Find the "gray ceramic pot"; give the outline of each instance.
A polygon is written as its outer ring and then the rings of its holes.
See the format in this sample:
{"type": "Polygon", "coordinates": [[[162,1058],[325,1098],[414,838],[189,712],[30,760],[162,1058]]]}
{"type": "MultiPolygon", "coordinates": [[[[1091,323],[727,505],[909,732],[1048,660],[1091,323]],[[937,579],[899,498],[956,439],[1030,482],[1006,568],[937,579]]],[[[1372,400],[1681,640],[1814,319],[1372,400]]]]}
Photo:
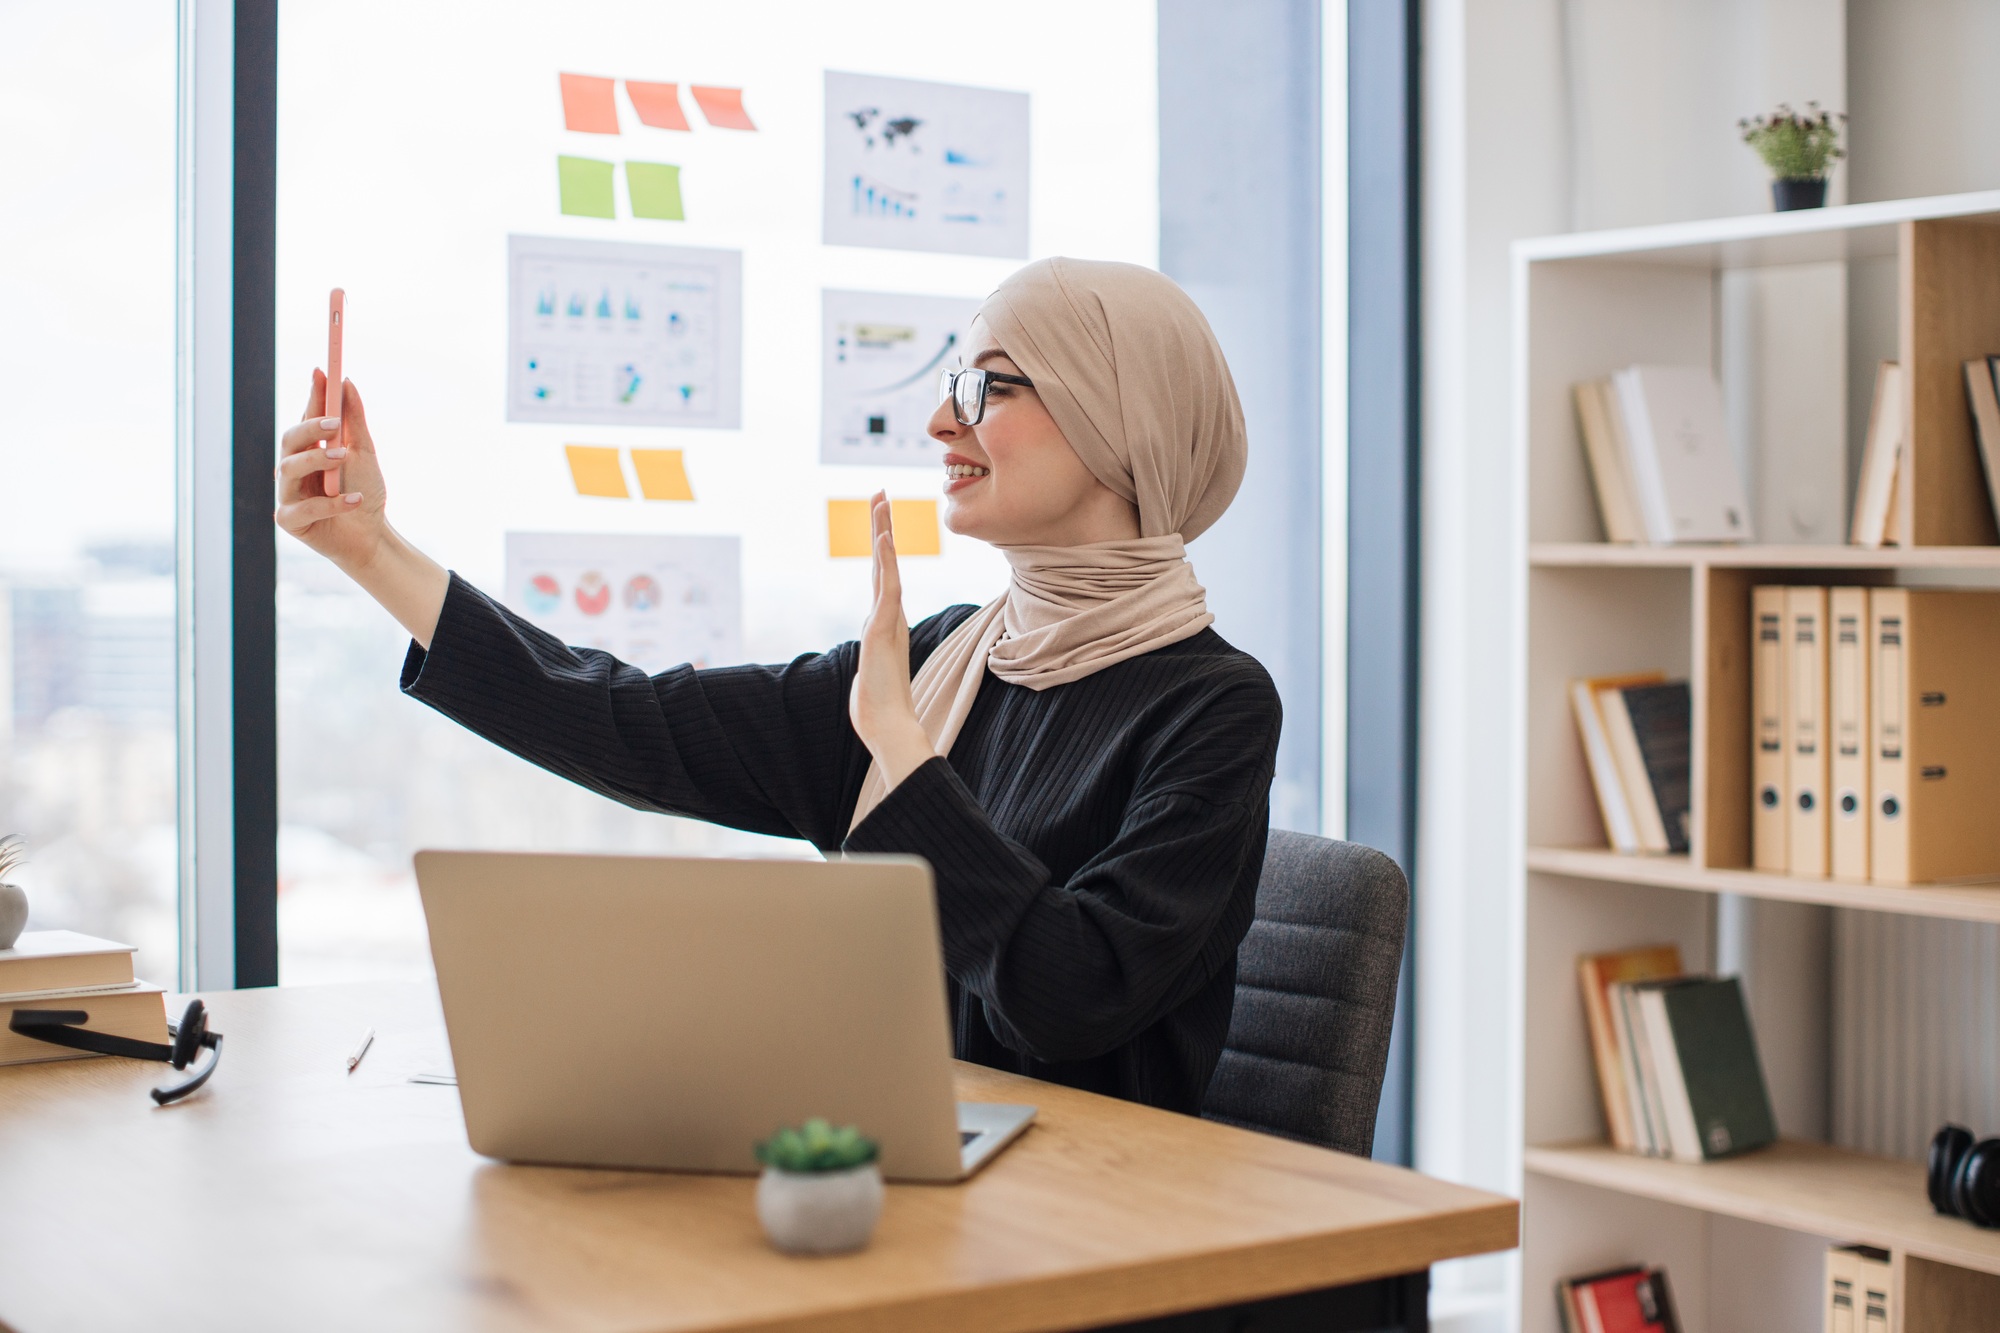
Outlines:
{"type": "Polygon", "coordinates": [[[880,1217],[885,1191],[877,1164],[871,1163],[844,1171],[796,1173],[765,1167],[756,1191],[757,1212],[768,1238],[777,1249],[794,1254],[833,1254],[858,1250],[866,1246],[880,1217]]]}
{"type": "Polygon", "coordinates": [[[12,948],[28,920],[28,901],[24,890],[17,886],[9,884],[0,884],[0,949],[12,948]]]}

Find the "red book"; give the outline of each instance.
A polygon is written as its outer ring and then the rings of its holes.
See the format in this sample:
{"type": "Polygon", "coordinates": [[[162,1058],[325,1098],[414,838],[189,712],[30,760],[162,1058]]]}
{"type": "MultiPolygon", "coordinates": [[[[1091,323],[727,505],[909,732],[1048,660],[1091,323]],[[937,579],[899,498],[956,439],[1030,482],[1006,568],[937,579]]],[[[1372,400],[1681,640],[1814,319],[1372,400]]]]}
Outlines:
{"type": "Polygon", "coordinates": [[[1664,1271],[1634,1267],[1567,1280],[1558,1286],[1564,1319],[1574,1333],[1680,1333],[1664,1271]]]}

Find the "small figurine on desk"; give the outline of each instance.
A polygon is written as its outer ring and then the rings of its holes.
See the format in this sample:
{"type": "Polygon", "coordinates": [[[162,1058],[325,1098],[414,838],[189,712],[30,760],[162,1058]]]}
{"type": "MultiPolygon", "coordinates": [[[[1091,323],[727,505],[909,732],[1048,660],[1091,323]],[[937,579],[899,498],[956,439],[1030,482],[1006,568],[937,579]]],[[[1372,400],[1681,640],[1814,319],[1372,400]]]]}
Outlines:
{"type": "Polygon", "coordinates": [[[7,882],[7,877],[26,861],[24,840],[18,835],[10,834],[0,838],[0,950],[12,948],[25,926],[29,915],[27,895],[22,888],[7,882]]]}
{"type": "Polygon", "coordinates": [[[755,1149],[759,1160],[765,1164],[756,1195],[758,1217],[774,1247],[792,1254],[830,1254],[856,1251],[866,1246],[879,1219],[885,1190],[877,1163],[879,1146],[851,1126],[836,1129],[823,1119],[811,1119],[801,1127],[782,1129],[755,1149]]]}

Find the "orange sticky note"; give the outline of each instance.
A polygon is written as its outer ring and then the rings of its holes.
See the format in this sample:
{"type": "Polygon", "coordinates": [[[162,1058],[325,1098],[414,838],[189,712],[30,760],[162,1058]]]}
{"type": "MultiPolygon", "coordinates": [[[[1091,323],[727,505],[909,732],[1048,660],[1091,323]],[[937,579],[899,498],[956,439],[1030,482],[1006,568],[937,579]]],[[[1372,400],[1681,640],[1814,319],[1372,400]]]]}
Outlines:
{"type": "Polygon", "coordinates": [[[642,496],[648,500],[677,501],[692,501],[694,497],[685,467],[683,451],[678,449],[650,449],[632,448],[630,452],[642,496]]]}
{"type": "Polygon", "coordinates": [[[742,89],[691,85],[690,91],[707,122],[714,127],[750,131],[756,128],[742,105],[742,89]]]}
{"type": "Polygon", "coordinates": [[[691,128],[679,101],[677,84],[635,81],[627,79],[625,83],[627,93],[638,119],[645,126],[670,130],[687,131],[691,128]]]}
{"type": "Polygon", "coordinates": [[[565,125],[569,131],[615,135],[620,133],[614,98],[614,80],[610,78],[562,73],[560,79],[565,125]]]}
{"type": "Polygon", "coordinates": [[[565,452],[578,495],[613,498],[629,498],[630,493],[619,461],[619,451],[613,447],[573,445],[565,445],[565,452]]]}
{"type": "Polygon", "coordinates": [[[829,556],[836,558],[869,556],[871,552],[870,500],[831,499],[827,503],[829,556]]]}
{"type": "MultiPolygon", "coordinates": [[[[891,499],[891,520],[898,557],[941,555],[941,545],[937,501],[929,499],[896,500],[891,499]]],[[[869,557],[872,552],[872,534],[870,518],[871,500],[828,500],[829,555],[833,557],[869,557]]]]}
{"type": "Polygon", "coordinates": [[[942,554],[937,500],[931,499],[895,500],[891,499],[891,521],[895,547],[899,557],[916,556],[936,556],[942,554]]]}

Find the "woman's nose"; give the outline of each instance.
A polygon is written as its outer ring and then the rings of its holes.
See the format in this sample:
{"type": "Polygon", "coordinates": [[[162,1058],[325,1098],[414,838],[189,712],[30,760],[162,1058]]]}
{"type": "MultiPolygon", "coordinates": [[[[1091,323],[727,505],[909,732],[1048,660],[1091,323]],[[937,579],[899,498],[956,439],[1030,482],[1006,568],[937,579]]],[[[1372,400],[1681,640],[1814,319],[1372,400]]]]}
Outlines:
{"type": "Polygon", "coordinates": [[[958,423],[954,414],[951,400],[947,397],[938,407],[927,424],[927,433],[933,438],[947,443],[960,439],[967,429],[958,423]]]}

